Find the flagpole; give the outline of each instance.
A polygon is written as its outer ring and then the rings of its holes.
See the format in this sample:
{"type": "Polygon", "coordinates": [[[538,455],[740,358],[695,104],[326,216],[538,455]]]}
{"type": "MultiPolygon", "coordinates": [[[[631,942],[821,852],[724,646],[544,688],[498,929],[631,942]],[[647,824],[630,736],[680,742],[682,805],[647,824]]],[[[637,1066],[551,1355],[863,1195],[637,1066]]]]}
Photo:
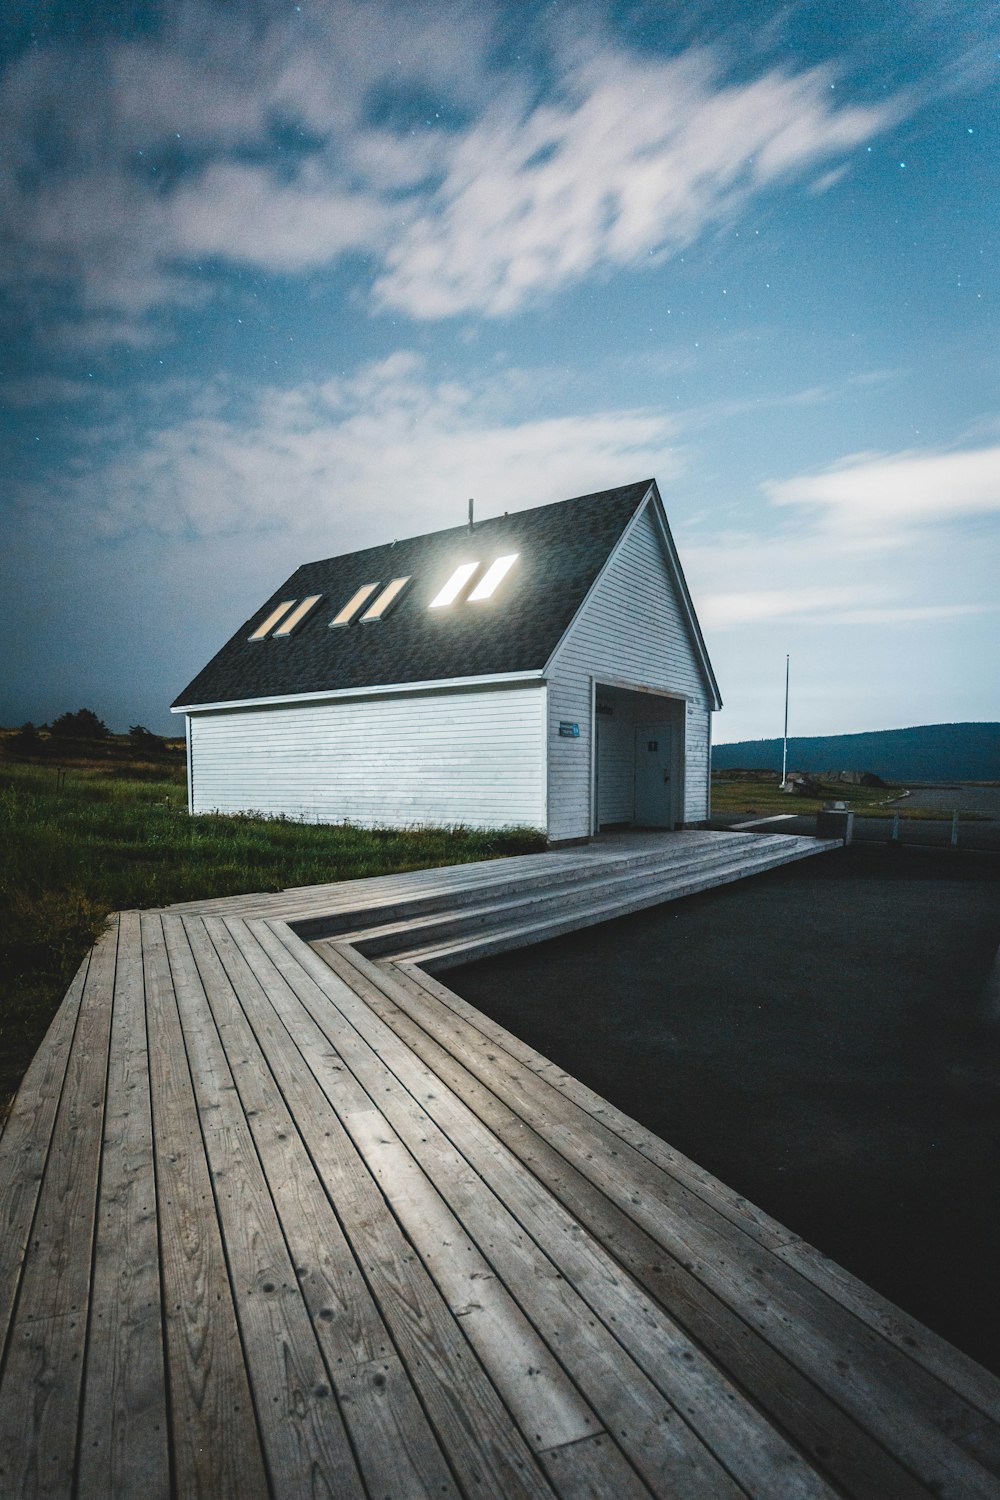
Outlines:
{"type": "Polygon", "coordinates": [[[788,727],[789,679],[789,667],[790,657],[786,653],[786,670],[785,695],[783,749],[781,788],[785,789],[787,782],[787,761],[788,727]]]}

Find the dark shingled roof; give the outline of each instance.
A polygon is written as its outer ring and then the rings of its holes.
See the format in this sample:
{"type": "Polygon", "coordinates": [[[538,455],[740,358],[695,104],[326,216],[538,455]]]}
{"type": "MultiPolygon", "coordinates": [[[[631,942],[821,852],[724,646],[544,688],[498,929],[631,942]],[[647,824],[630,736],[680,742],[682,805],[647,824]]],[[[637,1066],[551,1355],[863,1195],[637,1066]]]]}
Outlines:
{"type": "Polygon", "coordinates": [[[302,565],[243,625],[176,699],[174,707],[233,702],[344,689],[543,669],[599,572],[654,481],[643,482],[477,522],[471,535],[466,525],[302,565]],[[477,559],[485,566],[498,556],[515,552],[520,556],[491,599],[430,611],[428,605],[459,564],[477,559]],[[414,579],[394,610],[379,623],[330,630],[329,622],[362,584],[387,581],[406,574],[414,579]],[[281,601],[322,594],[321,601],[289,639],[248,640],[250,634],[281,601]]]}

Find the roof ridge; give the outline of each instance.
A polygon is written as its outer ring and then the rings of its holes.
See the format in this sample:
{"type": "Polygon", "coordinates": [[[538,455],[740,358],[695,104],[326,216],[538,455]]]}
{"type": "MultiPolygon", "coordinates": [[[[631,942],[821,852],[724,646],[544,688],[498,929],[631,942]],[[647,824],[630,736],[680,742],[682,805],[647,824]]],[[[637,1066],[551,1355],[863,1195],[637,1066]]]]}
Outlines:
{"type": "MultiPolygon", "coordinates": [[[[552,511],[566,506],[600,498],[612,499],[622,497],[630,490],[641,490],[643,496],[654,481],[653,477],[624,485],[596,491],[558,501],[545,502],[519,510],[506,511],[499,515],[484,517],[475,521],[472,534],[491,522],[527,517],[540,511],[552,511]]],[[[345,552],[314,558],[299,564],[296,571],[349,557],[359,557],[367,552],[372,553],[381,551],[391,546],[420,542],[432,538],[442,538],[452,534],[468,533],[470,524],[466,521],[452,526],[398,538],[345,552]]]]}

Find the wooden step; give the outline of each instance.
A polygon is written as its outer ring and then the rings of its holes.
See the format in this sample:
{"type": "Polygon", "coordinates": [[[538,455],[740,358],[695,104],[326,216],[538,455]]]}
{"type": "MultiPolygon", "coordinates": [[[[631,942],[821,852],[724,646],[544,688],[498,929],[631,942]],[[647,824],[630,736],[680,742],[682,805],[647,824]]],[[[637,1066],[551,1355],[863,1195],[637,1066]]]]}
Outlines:
{"type": "MultiPolygon", "coordinates": [[[[310,886],[177,903],[165,909],[183,915],[262,915],[296,922],[316,915],[376,909],[399,900],[492,885],[501,880],[557,877],[580,864],[589,868],[625,861],[634,865],[661,856],[663,841],[652,837],[648,846],[596,840],[589,844],[531,854],[507,856],[383,875],[344,879],[310,886]]],[[[703,829],[667,834],[666,838],[690,847],[733,840],[749,840],[762,835],[703,829]]]]}
{"type": "MultiPolygon", "coordinates": [[[[367,956],[384,955],[404,948],[425,947],[498,925],[509,926],[522,915],[533,922],[549,911],[561,911],[615,900],[621,892],[633,897],[645,889],[679,881],[733,862],[734,850],[723,847],[697,851],[628,868],[614,867],[557,881],[533,882],[526,888],[489,892],[489,899],[418,913],[401,920],[362,925],[333,935],[340,941],[353,943],[367,956]]],[[[788,841],[777,835],[738,853],[741,861],[781,849],[788,841]]]]}
{"type": "Polygon", "coordinates": [[[529,921],[497,926],[477,937],[472,936],[445,943],[423,945],[397,953],[398,959],[417,963],[432,973],[563,934],[747,877],[840,846],[832,841],[784,838],[780,847],[692,872],[681,878],[652,882],[633,892],[622,891],[612,900],[586,904],[539,921],[529,921]]]}
{"type": "Polygon", "coordinates": [[[644,849],[616,852],[593,846],[574,852],[586,858],[569,859],[569,851],[550,861],[544,856],[525,857],[519,868],[516,861],[506,860],[459,868],[469,872],[463,880],[455,879],[457,872],[441,871],[442,880],[426,886],[397,888],[378,893],[378,898],[330,910],[330,906],[297,916],[283,913],[298,935],[309,941],[324,937],[351,935],[426,915],[495,902],[540,890],[585,886],[603,879],[687,862],[699,858],[716,858],[733,848],[754,847],[784,838],[776,833],[756,835],[694,832],[675,836],[676,842],[644,849]]]}

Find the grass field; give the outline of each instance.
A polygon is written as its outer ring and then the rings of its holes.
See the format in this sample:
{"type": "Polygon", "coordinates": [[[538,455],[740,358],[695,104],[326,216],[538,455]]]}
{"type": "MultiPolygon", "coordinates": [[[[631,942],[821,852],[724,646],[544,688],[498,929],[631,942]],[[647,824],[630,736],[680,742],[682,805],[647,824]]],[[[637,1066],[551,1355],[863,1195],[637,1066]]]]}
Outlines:
{"type": "Polygon", "coordinates": [[[766,815],[774,813],[806,814],[820,810],[828,801],[843,800],[853,811],[870,816],[890,816],[895,811],[902,811],[906,804],[888,805],[889,800],[902,794],[903,787],[869,787],[838,783],[825,786],[821,796],[807,796],[781,791],[779,773],[757,772],[743,774],[728,771],[712,774],[711,799],[713,817],[745,812],[749,815],[766,815]]]}
{"type": "MultiPolygon", "coordinates": [[[[889,818],[897,813],[904,819],[916,818],[940,821],[951,819],[951,812],[911,809],[905,800],[897,802],[905,787],[885,785],[872,787],[839,783],[824,783],[822,776],[816,777],[822,788],[821,796],[808,796],[781,791],[779,772],[756,772],[724,771],[713,773],[711,787],[712,815],[723,818],[738,813],[763,816],[780,813],[807,814],[816,812],[833,800],[842,801],[858,815],[889,818]]],[[[980,821],[979,814],[965,813],[960,821],[980,821]]]]}
{"type": "Polygon", "coordinates": [[[528,828],[492,831],[424,829],[366,830],[346,825],[322,826],[248,816],[187,816],[184,755],[170,749],[137,757],[118,736],[99,744],[45,741],[42,757],[19,761],[10,751],[8,735],[0,745],[0,842],[5,850],[0,875],[0,967],[4,980],[0,1009],[0,1119],[73,974],[112,910],[160,906],[179,901],[320,883],[534,851],[544,847],[544,837],[528,828]]]}

